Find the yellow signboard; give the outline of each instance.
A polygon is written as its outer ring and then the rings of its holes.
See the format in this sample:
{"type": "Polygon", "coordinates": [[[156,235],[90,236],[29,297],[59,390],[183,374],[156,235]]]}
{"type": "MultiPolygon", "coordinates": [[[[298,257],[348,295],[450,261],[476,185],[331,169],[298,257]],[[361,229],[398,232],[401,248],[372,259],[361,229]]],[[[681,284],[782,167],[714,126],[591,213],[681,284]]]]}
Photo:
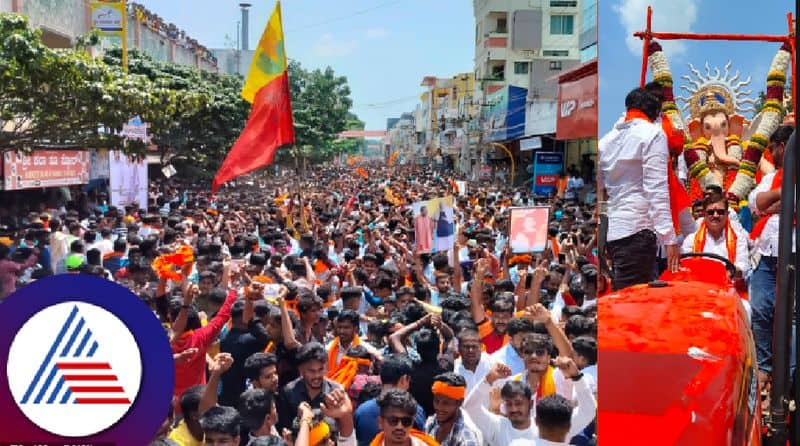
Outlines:
{"type": "Polygon", "coordinates": [[[100,32],[103,37],[113,45],[117,44],[121,46],[123,51],[123,68],[127,69],[127,25],[126,0],[97,0],[90,2],[92,27],[100,32]]]}

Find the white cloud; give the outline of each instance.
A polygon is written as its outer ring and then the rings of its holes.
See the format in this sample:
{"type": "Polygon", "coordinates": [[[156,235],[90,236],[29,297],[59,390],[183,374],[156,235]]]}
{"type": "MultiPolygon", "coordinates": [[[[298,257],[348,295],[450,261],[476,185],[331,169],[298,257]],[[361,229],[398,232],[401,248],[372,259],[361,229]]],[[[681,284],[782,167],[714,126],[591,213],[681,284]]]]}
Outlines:
{"type": "Polygon", "coordinates": [[[388,30],[384,28],[371,28],[366,31],[366,36],[371,39],[381,39],[387,37],[389,34],[388,30]]]}
{"type": "Polygon", "coordinates": [[[340,40],[330,33],[326,33],[319,38],[312,48],[312,52],[315,56],[322,57],[342,57],[353,53],[359,45],[356,40],[340,40]]]}
{"type": "MultiPolygon", "coordinates": [[[[632,34],[637,31],[644,31],[646,24],[646,13],[648,4],[652,6],[653,11],[652,18],[652,30],[656,32],[692,32],[692,28],[697,20],[697,0],[621,0],[612,7],[618,15],[626,33],[626,46],[635,56],[642,57],[642,40],[632,34]]],[[[673,40],[671,41],[660,41],[666,56],[672,58],[682,55],[686,50],[685,41],[673,40]]]]}

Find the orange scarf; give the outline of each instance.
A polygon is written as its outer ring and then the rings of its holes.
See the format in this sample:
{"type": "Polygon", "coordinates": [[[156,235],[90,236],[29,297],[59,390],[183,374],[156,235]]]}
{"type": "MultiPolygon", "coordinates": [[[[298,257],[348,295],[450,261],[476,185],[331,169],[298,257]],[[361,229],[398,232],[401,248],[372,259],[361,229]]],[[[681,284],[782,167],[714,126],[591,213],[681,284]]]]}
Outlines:
{"type": "MultiPolygon", "coordinates": [[[[423,442],[428,446],[440,446],[440,444],[433,438],[423,432],[416,429],[409,429],[409,435],[423,442]]],[[[370,446],[382,446],[384,442],[384,432],[379,432],[375,437],[370,444],[370,446]]]]}
{"type": "MultiPolygon", "coordinates": [[[[754,225],[750,235],[751,240],[757,240],[760,236],[764,229],[768,221],[774,214],[764,216],[754,225]]],[[[783,169],[778,169],[774,177],[770,187],[770,192],[781,188],[783,169]]]]}
{"type": "Polygon", "coordinates": [[[626,122],[630,121],[634,119],[641,119],[652,123],[653,121],[643,112],[637,109],[629,109],[626,113],[624,120],[626,122]]]}
{"type": "MultiPolygon", "coordinates": [[[[331,374],[335,373],[338,368],[338,363],[337,359],[339,354],[340,344],[339,338],[337,335],[332,342],[331,348],[328,354],[328,373],[331,374]]],[[[360,339],[358,335],[355,335],[352,342],[351,341],[350,347],[360,345],[360,339]]]]}
{"type": "MultiPolygon", "coordinates": [[[[537,389],[537,400],[556,394],[556,386],[554,376],[555,368],[549,365],[548,368],[544,375],[540,379],[537,389]]],[[[514,377],[514,381],[522,381],[522,378],[527,375],[523,372],[514,377]]]]}
{"type": "Polygon", "coordinates": [[[338,368],[333,372],[329,371],[326,375],[327,378],[342,385],[346,390],[350,387],[358,373],[358,368],[361,364],[371,368],[372,363],[369,359],[359,358],[355,358],[348,356],[344,356],[338,365],[338,368]]]}
{"type": "MultiPolygon", "coordinates": [[[[737,236],[731,226],[730,221],[728,221],[725,229],[726,245],[729,260],[731,263],[735,263],[736,257],[736,252],[737,236]]],[[[695,235],[693,245],[693,252],[698,253],[704,252],[707,234],[707,229],[705,220],[704,220],[695,235]]]]}

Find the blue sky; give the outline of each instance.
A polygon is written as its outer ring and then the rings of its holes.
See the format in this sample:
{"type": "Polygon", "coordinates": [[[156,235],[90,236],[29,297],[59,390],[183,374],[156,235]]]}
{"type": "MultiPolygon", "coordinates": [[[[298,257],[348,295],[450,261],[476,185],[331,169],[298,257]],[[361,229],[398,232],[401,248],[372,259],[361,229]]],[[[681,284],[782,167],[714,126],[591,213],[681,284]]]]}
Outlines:
{"type": "MultiPolygon", "coordinates": [[[[386,118],[398,116],[403,112],[413,110],[422,91],[420,83],[425,75],[449,77],[461,72],[472,72],[474,55],[474,21],[471,2],[463,0],[285,0],[281,3],[287,55],[308,68],[323,68],[330,65],[338,74],[347,76],[352,91],[353,111],[372,129],[385,129],[386,118]]],[[[236,24],[241,16],[238,0],[137,0],[167,21],[172,22],[209,48],[235,47],[236,24]]],[[[254,48],[274,7],[275,0],[255,0],[250,11],[250,49],[254,48]]]]}
{"type": "MultiPolygon", "coordinates": [[[[624,96],[639,84],[642,44],[639,39],[626,41],[633,31],[645,29],[647,3],[653,5],[653,31],[712,33],[735,33],[785,35],[788,31],[786,13],[794,10],[794,2],[785,0],[752,2],[720,0],[600,0],[599,5],[599,131],[601,136],[608,131],[624,110],[624,96]],[[733,5],[748,5],[737,9],[733,5]]],[[[679,78],[690,71],[686,63],[691,63],[703,73],[706,60],[712,68],[717,65],[722,70],[728,61],[732,61],[731,74],[740,69],[742,79],[752,75],[752,82],[748,87],[756,98],[758,92],[765,89],[766,75],[772,59],[780,47],[779,43],[746,42],[681,41],[663,45],[673,74],[676,96],[682,92],[677,87],[686,82],[679,78]]],[[[648,81],[652,77],[648,70],[648,81]]]]}

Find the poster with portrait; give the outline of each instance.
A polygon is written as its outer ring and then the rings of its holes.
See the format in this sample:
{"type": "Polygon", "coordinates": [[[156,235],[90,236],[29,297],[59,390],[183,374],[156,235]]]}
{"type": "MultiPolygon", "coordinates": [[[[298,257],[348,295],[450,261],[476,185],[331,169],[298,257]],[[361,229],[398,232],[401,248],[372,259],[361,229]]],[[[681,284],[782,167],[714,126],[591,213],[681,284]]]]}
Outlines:
{"type": "Polygon", "coordinates": [[[455,241],[455,231],[454,200],[453,196],[450,196],[412,203],[414,222],[416,246],[418,253],[430,253],[450,250],[453,246],[455,241]]]}
{"type": "Polygon", "coordinates": [[[146,161],[133,159],[125,155],[118,151],[112,151],[109,157],[110,177],[111,205],[118,207],[123,207],[134,202],[138,204],[140,208],[147,208],[148,204],[148,174],[146,161]]]}
{"type": "Polygon", "coordinates": [[[534,207],[523,207],[511,208],[509,240],[512,249],[512,253],[539,253],[545,250],[548,239],[549,207],[543,206],[536,206],[534,207]]]}

